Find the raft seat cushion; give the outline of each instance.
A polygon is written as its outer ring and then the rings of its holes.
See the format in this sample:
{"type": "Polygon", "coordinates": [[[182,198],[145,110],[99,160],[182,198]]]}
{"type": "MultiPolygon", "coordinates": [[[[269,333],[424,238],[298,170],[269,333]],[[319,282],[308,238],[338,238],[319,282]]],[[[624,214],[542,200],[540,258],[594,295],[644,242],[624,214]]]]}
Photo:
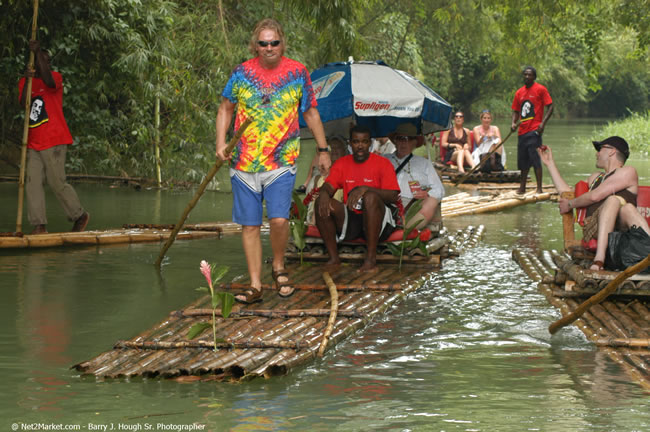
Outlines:
{"type": "MultiPolygon", "coordinates": [[[[430,229],[425,229],[421,231],[415,229],[408,234],[407,240],[411,240],[419,236],[421,241],[425,242],[429,241],[432,237],[432,233],[430,229]]],[[[396,229],[389,237],[384,243],[389,242],[399,242],[403,240],[403,229],[396,229]]],[[[320,233],[315,225],[308,225],[305,235],[307,237],[321,238],[320,233]]],[[[367,242],[362,238],[358,238],[351,241],[346,240],[347,243],[353,243],[364,244],[367,242]]]]}

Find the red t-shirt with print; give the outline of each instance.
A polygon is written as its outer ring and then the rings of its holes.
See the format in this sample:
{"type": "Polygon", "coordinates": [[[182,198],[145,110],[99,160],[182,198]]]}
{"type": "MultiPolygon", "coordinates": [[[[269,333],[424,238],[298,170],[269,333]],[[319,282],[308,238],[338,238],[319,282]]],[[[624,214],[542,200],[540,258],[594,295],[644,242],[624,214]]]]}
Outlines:
{"type": "MultiPolygon", "coordinates": [[[[42,151],[57,145],[68,144],[72,144],[73,140],[64,117],[62,107],[63,89],[61,73],[51,71],[55,84],[55,88],[49,88],[41,78],[32,78],[32,89],[29,125],[28,148],[38,151],[42,151]]],[[[24,76],[19,83],[19,98],[22,93],[25,82],[24,76]]]]}
{"type": "Polygon", "coordinates": [[[517,134],[521,135],[536,130],[543,120],[544,106],[552,104],[552,100],[548,91],[544,86],[535,82],[529,88],[524,86],[517,90],[512,105],[512,110],[519,112],[521,123],[517,134]]]}

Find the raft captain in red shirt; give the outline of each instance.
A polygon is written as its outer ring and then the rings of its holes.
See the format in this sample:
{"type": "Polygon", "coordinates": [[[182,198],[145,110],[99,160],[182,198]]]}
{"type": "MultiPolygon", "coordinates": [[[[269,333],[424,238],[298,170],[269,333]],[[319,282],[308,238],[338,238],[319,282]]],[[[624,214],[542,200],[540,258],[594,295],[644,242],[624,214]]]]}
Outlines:
{"type": "MultiPolygon", "coordinates": [[[[62,207],[68,219],[74,222],[71,232],[84,232],[89,220],[89,215],[82,206],[75,190],[66,180],[65,165],[67,148],[73,141],[63,114],[62,106],[63,90],[63,82],[61,74],[51,70],[49,54],[40,48],[38,41],[30,41],[30,50],[34,52],[36,70],[26,70],[27,76],[32,76],[31,103],[29,118],[29,127],[26,172],[26,187],[28,218],[29,222],[34,228],[31,234],[47,234],[47,222],[45,196],[43,185],[46,180],[62,207]]],[[[26,100],[26,78],[21,78],[19,85],[20,104],[24,106],[26,100]]]]}
{"type": "Polygon", "coordinates": [[[366,127],[357,125],[350,130],[350,143],[353,153],[342,157],[332,165],[330,173],[320,191],[316,204],[316,224],[330,256],[327,266],[340,264],[336,241],[353,240],[362,236],[366,241],[367,247],[367,255],[359,271],[363,272],[376,270],[376,253],[378,243],[388,238],[395,228],[395,221],[389,205],[397,202],[400,190],[393,166],[388,159],[370,152],[371,140],[371,131],[366,127]],[[331,198],[338,189],[343,189],[344,195],[342,203],[331,198]]]}

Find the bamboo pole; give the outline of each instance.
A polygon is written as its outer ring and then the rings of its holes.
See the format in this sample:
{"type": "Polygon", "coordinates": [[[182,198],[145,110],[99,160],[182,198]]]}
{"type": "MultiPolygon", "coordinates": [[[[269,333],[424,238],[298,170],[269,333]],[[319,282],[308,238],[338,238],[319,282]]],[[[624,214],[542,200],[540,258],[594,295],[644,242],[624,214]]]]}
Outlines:
{"type": "Polygon", "coordinates": [[[490,157],[493,154],[505,143],[516,129],[511,129],[506,138],[502,141],[497,146],[481,159],[479,163],[475,166],[467,173],[459,179],[454,182],[456,186],[462,184],[470,175],[481,167],[490,157]]]}
{"type": "MultiPolygon", "coordinates": [[[[257,316],[273,318],[315,317],[322,317],[330,315],[332,309],[311,308],[313,309],[278,309],[254,310],[246,309],[235,311],[231,311],[230,317],[242,317],[257,316]]],[[[172,314],[184,317],[212,316],[212,309],[203,308],[201,309],[187,309],[175,312],[172,314]]],[[[337,312],[339,316],[357,318],[362,317],[363,314],[355,310],[342,310],[337,312]]],[[[215,309],[216,315],[221,315],[221,309],[215,309]]]]}
{"type": "Polygon", "coordinates": [[[640,272],[650,265],[650,255],[640,262],[620,273],[615,279],[610,282],[606,288],[591,297],[576,308],[576,310],[570,314],[553,323],[549,327],[549,332],[553,334],[563,327],[573,322],[592,306],[601,302],[606,299],[609,295],[617,289],[619,285],[629,277],[640,272]]]}
{"type": "MultiPolygon", "coordinates": [[[[21,149],[21,155],[20,170],[18,184],[18,200],[16,226],[16,232],[22,232],[22,223],[24,200],[25,176],[25,170],[29,130],[29,121],[31,106],[32,77],[28,76],[25,83],[26,88],[24,92],[25,96],[24,100],[25,106],[25,112],[23,134],[21,149]]],[[[33,16],[31,41],[36,41],[37,26],[38,8],[39,4],[38,0],[33,0],[33,16]]],[[[30,53],[28,67],[30,71],[34,71],[34,53],[30,48],[30,53]]]]}
{"type": "Polygon", "coordinates": [[[157,185],[160,189],[161,185],[161,171],[160,148],[160,87],[158,84],[157,89],[157,93],[155,99],[154,117],[155,119],[155,130],[154,145],[155,159],[156,177],[157,185]]]}
{"type": "MultiPolygon", "coordinates": [[[[224,161],[219,158],[208,173],[200,185],[191,201],[189,202],[180,219],[161,250],[155,265],[160,268],[163,259],[167,251],[171,246],[189,214],[196,204],[212,179],[222,166],[224,161]]],[[[233,136],[226,149],[226,153],[230,153],[245,131],[252,121],[250,117],[241,124],[236,134],[233,136]]]]}
{"type": "Polygon", "coordinates": [[[324,332],[323,337],[318,353],[318,357],[323,357],[326,348],[328,343],[329,338],[335,325],[338,311],[338,293],[337,288],[334,282],[328,272],[323,272],[322,276],[328,286],[331,298],[331,311],[328,322],[327,326],[324,332]]]}
{"type": "MultiPolygon", "coordinates": [[[[349,284],[340,284],[336,285],[337,290],[342,291],[401,291],[403,287],[400,283],[368,284],[360,283],[353,283],[349,284]]],[[[293,285],[296,290],[319,291],[329,289],[329,287],[318,284],[305,284],[295,283],[293,285]]],[[[250,285],[245,283],[230,283],[226,284],[220,284],[220,288],[226,290],[241,290],[250,288],[250,285]]],[[[277,289],[274,284],[262,284],[263,290],[275,290],[277,289]]]]}
{"type": "Polygon", "coordinates": [[[114,345],[114,349],[123,349],[164,350],[190,348],[200,348],[241,349],[262,349],[266,348],[279,349],[293,349],[298,350],[304,347],[297,341],[257,341],[235,342],[219,342],[215,345],[213,341],[207,340],[199,340],[197,341],[147,341],[143,342],[125,341],[119,341],[114,345]]]}
{"type": "MultiPolygon", "coordinates": [[[[574,212],[572,208],[571,211],[567,213],[562,214],[563,233],[564,245],[564,250],[569,250],[569,248],[581,244],[575,239],[574,224],[574,212]]],[[[575,193],[571,191],[561,193],[561,198],[571,200],[575,198],[575,193]]]]}

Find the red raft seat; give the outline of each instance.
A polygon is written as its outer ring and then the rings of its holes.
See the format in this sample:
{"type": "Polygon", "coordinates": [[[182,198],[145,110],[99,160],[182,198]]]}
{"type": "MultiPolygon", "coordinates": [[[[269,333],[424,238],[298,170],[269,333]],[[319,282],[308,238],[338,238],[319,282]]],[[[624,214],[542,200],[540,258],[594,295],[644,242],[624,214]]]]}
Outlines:
{"type": "MultiPolygon", "coordinates": [[[[650,225],[650,186],[639,186],[637,201],[637,209],[639,212],[646,220],[650,225]]],[[[579,181],[575,186],[575,198],[589,191],[589,187],[586,181],[579,181]]],[[[575,220],[580,226],[584,226],[586,215],[586,207],[576,208],[576,213],[575,220]]],[[[595,252],[597,248],[597,239],[592,239],[587,242],[584,239],[580,242],[583,248],[590,251],[595,252]]]]}
{"type": "MultiPolygon", "coordinates": [[[[431,230],[427,228],[421,231],[414,229],[409,234],[407,240],[413,239],[419,236],[421,242],[428,242],[433,236],[431,230]]],[[[403,229],[397,229],[382,243],[399,242],[403,241],[403,229]]],[[[305,235],[306,237],[321,238],[320,233],[315,225],[308,225],[305,235]]],[[[358,238],[350,241],[347,240],[344,242],[349,243],[364,244],[367,242],[362,238],[358,238]]]]}

